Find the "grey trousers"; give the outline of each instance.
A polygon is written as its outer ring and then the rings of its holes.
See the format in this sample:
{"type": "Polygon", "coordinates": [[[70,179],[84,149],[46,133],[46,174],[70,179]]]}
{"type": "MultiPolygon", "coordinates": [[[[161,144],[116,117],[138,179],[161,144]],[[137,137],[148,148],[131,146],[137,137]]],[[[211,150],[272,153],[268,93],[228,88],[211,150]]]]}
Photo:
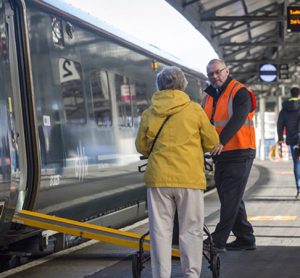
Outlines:
{"type": "Polygon", "coordinates": [[[179,226],[179,240],[180,258],[183,277],[188,278],[199,278],[201,273],[202,261],[203,235],[204,209],[204,197],[202,190],[179,188],[148,188],[147,193],[150,233],[152,278],[171,278],[171,260],[172,238],[174,215],[177,207],[179,226]]]}

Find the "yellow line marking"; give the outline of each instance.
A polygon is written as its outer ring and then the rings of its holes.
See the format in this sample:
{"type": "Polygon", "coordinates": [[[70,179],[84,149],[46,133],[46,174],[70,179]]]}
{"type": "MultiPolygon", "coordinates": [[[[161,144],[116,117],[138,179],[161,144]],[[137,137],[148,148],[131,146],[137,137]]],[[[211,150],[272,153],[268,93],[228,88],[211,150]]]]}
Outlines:
{"type": "Polygon", "coordinates": [[[275,174],[286,175],[291,175],[294,173],[291,171],[274,171],[275,174]]]}
{"type": "Polygon", "coordinates": [[[297,216],[287,215],[277,215],[275,216],[252,216],[248,217],[248,220],[251,221],[295,221],[297,218],[297,216]]]}

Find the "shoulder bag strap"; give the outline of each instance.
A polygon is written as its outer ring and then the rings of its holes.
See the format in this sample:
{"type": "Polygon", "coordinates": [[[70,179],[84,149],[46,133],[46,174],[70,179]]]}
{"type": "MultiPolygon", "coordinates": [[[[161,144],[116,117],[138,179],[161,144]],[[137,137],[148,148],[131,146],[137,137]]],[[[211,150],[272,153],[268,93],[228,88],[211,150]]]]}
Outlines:
{"type": "Polygon", "coordinates": [[[168,115],[165,119],[161,126],[160,127],[152,143],[149,154],[150,155],[158,138],[161,131],[163,127],[169,119],[171,116],[172,115],[168,115]]]}
{"type": "MultiPolygon", "coordinates": [[[[148,158],[150,155],[153,149],[155,144],[162,129],[165,124],[169,119],[172,116],[170,115],[166,117],[159,129],[152,143],[148,157],[144,156],[140,156],[140,158],[141,160],[148,159],[148,158]]],[[[144,164],[140,166],[138,166],[138,171],[141,173],[145,172],[144,167],[146,167],[147,163],[144,164]]]]}

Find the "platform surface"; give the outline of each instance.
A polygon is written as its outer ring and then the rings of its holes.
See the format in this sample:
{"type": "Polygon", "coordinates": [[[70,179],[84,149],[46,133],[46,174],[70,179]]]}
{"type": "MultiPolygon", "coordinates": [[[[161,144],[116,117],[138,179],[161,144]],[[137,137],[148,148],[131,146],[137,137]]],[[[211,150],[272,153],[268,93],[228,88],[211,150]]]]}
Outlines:
{"type": "MultiPolygon", "coordinates": [[[[257,251],[228,251],[220,255],[221,261],[221,278],[274,278],[291,278],[300,277],[300,265],[299,261],[300,251],[300,199],[295,198],[296,189],[291,162],[281,162],[255,161],[249,180],[245,197],[245,201],[249,219],[254,228],[257,244],[257,251]]],[[[136,251],[128,248],[90,241],[82,245],[58,253],[17,268],[12,271],[0,273],[0,277],[47,278],[74,277],[83,277],[96,278],[100,277],[119,278],[132,277],[130,255],[136,251]]],[[[212,232],[219,219],[219,203],[216,191],[205,198],[205,222],[212,232]]],[[[173,267],[172,277],[182,277],[179,259],[174,259],[172,263],[173,267]]],[[[201,278],[212,277],[212,273],[207,267],[207,263],[204,259],[201,278]]],[[[150,263],[146,263],[141,277],[151,277],[151,270],[150,263]]],[[[131,229],[133,232],[144,233],[148,228],[147,223],[131,229]]]]}

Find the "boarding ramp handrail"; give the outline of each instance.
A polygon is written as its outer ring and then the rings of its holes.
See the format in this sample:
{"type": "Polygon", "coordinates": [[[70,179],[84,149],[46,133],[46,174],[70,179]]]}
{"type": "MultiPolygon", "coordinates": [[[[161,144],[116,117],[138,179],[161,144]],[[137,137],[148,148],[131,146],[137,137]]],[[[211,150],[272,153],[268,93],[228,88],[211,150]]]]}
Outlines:
{"type": "MultiPolygon", "coordinates": [[[[13,218],[13,222],[45,230],[51,230],[62,233],[77,236],[88,239],[92,239],[117,245],[119,245],[137,249],[139,249],[139,241],[142,235],[135,233],[102,226],[73,220],[69,219],[27,210],[21,210],[15,214],[13,218]]],[[[150,248],[150,238],[151,237],[147,236],[144,241],[144,250],[149,252],[150,248]]],[[[176,257],[180,256],[178,249],[172,248],[172,256],[176,257]]]]}

